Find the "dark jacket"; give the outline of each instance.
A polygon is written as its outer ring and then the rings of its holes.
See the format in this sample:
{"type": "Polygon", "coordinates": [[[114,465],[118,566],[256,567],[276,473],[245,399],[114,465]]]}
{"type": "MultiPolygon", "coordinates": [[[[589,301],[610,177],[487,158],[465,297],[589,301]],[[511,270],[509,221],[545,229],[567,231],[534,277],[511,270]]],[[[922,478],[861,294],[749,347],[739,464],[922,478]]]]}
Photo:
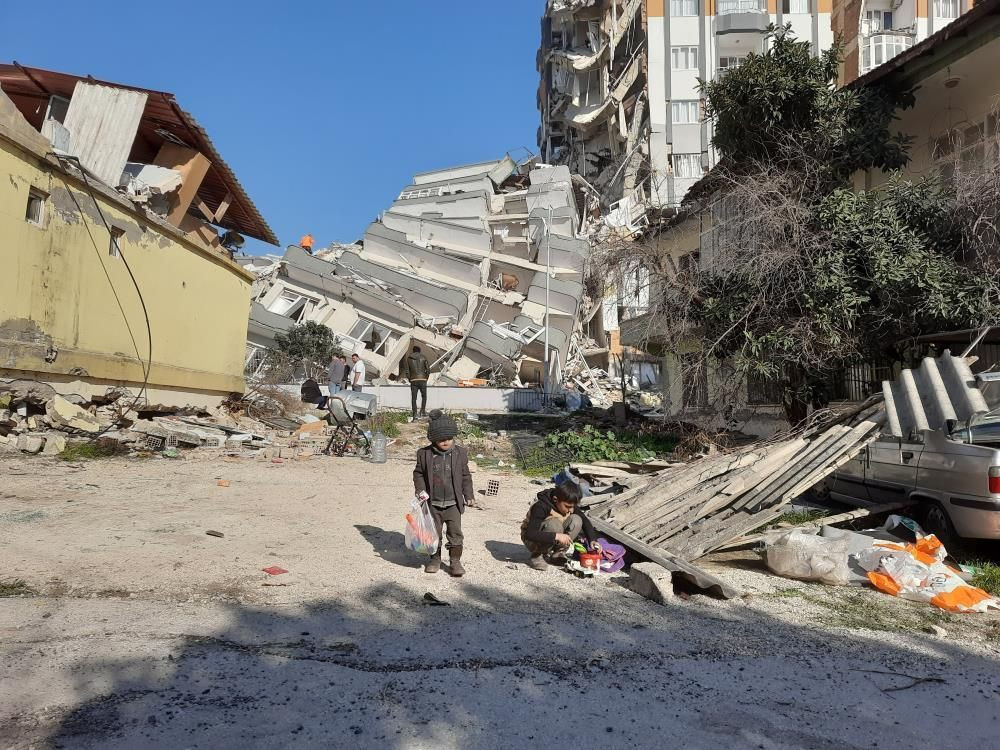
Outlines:
{"type": "Polygon", "coordinates": [[[428,361],[422,353],[418,352],[412,352],[402,360],[400,370],[400,376],[411,381],[426,381],[430,373],[430,366],[428,361]]]}
{"type": "MultiPolygon", "coordinates": [[[[468,462],[468,450],[463,446],[455,444],[447,454],[452,462],[451,471],[457,504],[460,512],[464,512],[466,502],[473,499],[473,484],[468,462]]],[[[428,445],[417,450],[416,463],[413,474],[415,493],[426,492],[430,495],[431,481],[431,471],[433,452],[433,446],[428,445]]]]}
{"type": "Polygon", "coordinates": [[[351,378],[351,373],[352,365],[350,362],[346,362],[341,366],[343,367],[342,376],[341,382],[345,385],[349,385],[351,378]]]}
{"type": "MultiPolygon", "coordinates": [[[[536,502],[532,504],[522,525],[521,532],[522,540],[550,546],[555,544],[556,532],[542,531],[542,525],[545,520],[553,516],[564,518],[556,509],[552,500],[552,495],[554,487],[538,492],[536,502]]],[[[590,541],[596,541],[596,533],[590,521],[577,506],[573,512],[581,517],[583,524],[583,534],[590,541]]]]}
{"type": "Polygon", "coordinates": [[[319,386],[314,379],[310,378],[303,382],[300,389],[301,398],[302,402],[315,404],[320,402],[324,398],[319,386]]]}

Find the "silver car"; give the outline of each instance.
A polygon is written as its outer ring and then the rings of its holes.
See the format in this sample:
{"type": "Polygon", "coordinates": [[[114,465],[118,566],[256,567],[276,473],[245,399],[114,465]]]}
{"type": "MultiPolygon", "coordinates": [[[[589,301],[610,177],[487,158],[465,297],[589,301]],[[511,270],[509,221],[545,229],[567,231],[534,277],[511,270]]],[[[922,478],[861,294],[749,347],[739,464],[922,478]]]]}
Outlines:
{"type": "Polygon", "coordinates": [[[885,434],[832,476],[827,483],[832,499],[852,505],[868,506],[908,499],[919,507],[920,520],[928,531],[937,534],[946,547],[956,545],[958,537],[973,539],[1000,539],[1000,417],[989,417],[972,428],[956,430],[947,435],[942,431],[929,432],[919,439],[903,440],[885,434]]]}

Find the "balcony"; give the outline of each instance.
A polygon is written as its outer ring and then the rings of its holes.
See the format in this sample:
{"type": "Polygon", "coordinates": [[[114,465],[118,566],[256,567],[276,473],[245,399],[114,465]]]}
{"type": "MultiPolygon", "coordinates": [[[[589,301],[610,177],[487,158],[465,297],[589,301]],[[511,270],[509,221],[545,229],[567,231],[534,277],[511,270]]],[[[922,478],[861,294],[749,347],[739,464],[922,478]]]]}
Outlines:
{"type": "Polygon", "coordinates": [[[914,41],[914,35],[911,33],[895,31],[882,31],[863,37],[860,43],[860,71],[864,74],[876,67],[890,60],[912,46],[914,41]]]}
{"type": "Polygon", "coordinates": [[[722,35],[734,33],[762,33],[767,30],[770,20],[766,4],[760,0],[718,0],[717,5],[715,23],[715,30],[717,35],[722,35]]]}

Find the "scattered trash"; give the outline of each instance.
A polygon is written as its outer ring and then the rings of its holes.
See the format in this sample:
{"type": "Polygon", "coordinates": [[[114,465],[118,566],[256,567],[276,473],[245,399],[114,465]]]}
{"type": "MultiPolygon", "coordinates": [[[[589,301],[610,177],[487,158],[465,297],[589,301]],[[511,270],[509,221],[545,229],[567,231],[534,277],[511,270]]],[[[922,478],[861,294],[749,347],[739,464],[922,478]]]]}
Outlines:
{"type": "Polygon", "coordinates": [[[796,528],[788,531],[772,533],[772,541],[767,541],[764,555],[767,566],[772,572],[785,577],[806,581],[814,581],[830,585],[847,585],[850,581],[850,570],[848,564],[849,553],[847,540],[822,537],[808,531],[796,528]]]}
{"type": "Polygon", "coordinates": [[[939,625],[932,624],[928,626],[927,631],[928,632],[940,638],[945,638],[947,635],[947,630],[939,625]]]}
{"type": "Polygon", "coordinates": [[[919,538],[915,543],[898,544],[886,542],[875,542],[872,547],[856,556],[857,561],[867,571],[870,583],[881,591],[908,600],[928,603],[950,612],[985,612],[991,608],[1000,609],[1000,601],[981,589],[966,584],[956,570],[943,562],[947,555],[945,548],[933,534],[919,538]]]}
{"type": "Polygon", "coordinates": [[[206,535],[220,538],[224,538],[224,533],[218,531],[212,530],[206,530],[206,535]]]}
{"type": "Polygon", "coordinates": [[[285,569],[278,566],[271,566],[261,570],[271,576],[275,576],[283,574],[290,572],[285,569]]]}
{"type": "Polygon", "coordinates": [[[444,601],[435,596],[433,593],[428,592],[423,595],[423,601],[427,604],[434,606],[451,606],[450,603],[444,601]]]}

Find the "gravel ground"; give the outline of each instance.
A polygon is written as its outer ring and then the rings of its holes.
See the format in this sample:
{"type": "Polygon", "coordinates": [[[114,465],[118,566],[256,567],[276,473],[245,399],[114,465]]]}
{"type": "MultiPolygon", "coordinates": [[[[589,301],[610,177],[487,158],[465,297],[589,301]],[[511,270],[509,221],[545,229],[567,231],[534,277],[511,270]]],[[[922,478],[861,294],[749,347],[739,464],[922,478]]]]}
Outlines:
{"type": "Polygon", "coordinates": [[[658,606],[623,588],[621,575],[581,581],[560,571],[532,572],[518,541],[518,526],[537,487],[521,476],[499,474],[502,494],[465,513],[467,577],[427,576],[401,542],[412,464],[402,458],[377,466],[354,459],[317,458],[280,464],[188,454],[185,459],[117,459],[70,464],[49,458],[0,459],[0,581],[24,580],[34,593],[0,601],[0,746],[15,748],[244,748],[248,747],[505,748],[535,742],[622,747],[750,748],[993,747],[1000,708],[999,618],[949,615],[872,592],[809,585],[768,576],[751,554],[729,554],[704,564],[747,595],[728,603],[695,594],[658,606]],[[274,579],[260,571],[273,564],[291,571],[274,579]],[[452,606],[425,606],[426,591],[452,606]],[[932,624],[947,629],[943,639],[926,632],[932,624]]]}

